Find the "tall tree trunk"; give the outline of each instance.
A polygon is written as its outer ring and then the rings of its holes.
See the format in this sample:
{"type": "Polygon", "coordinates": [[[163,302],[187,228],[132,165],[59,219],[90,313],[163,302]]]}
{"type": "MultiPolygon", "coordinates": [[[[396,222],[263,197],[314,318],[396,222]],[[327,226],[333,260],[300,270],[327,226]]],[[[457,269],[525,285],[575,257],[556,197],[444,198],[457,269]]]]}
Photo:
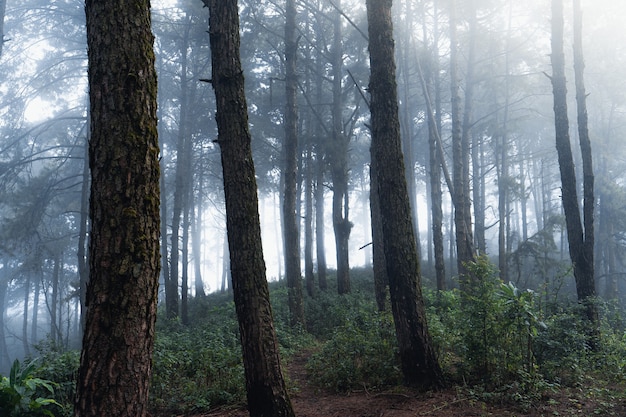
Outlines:
{"type": "Polygon", "coordinates": [[[385,311],[386,307],[387,291],[389,282],[387,274],[384,247],[382,219],[378,189],[378,176],[376,168],[376,160],[372,148],[371,152],[370,175],[370,206],[371,224],[373,247],[373,270],[375,291],[375,295],[378,311],[385,311]]]}
{"type": "Polygon", "coordinates": [[[498,183],[498,247],[499,275],[501,280],[507,283],[509,279],[508,272],[508,260],[509,252],[508,248],[509,238],[509,215],[508,206],[510,197],[511,181],[509,174],[509,160],[508,127],[510,95],[509,87],[510,85],[510,46],[512,15],[512,3],[509,1],[509,15],[507,33],[504,55],[504,102],[502,110],[503,114],[500,129],[501,133],[498,135],[496,143],[496,167],[498,183]]]}
{"type": "Polygon", "coordinates": [[[228,237],[226,232],[224,235],[224,241],[222,255],[222,271],[221,288],[221,292],[224,293],[227,289],[232,290],[232,280],[230,272],[230,255],[228,247],[228,237]]]}
{"type": "MultiPolygon", "coordinates": [[[[616,251],[617,251],[615,225],[616,221],[613,210],[616,206],[613,194],[608,186],[600,186],[597,193],[598,205],[599,211],[597,215],[597,232],[599,237],[597,250],[599,256],[593,257],[596,261],[596,271],[601,271],[605,278],[604,285],[604,297],[609,300],[618,300],[620,294],[618,277],[620,276],[620,272],[617,266],[616,251]]],[[[600,177],[607,177],[606,158],[600,158],[600,177]]]]}
{"type": "Polygon", "coordinates": [[[182,229],[183,234],[182,236],[181,265],[182,269],[181,278],[181,322],[185,325],[189,325],[189,304],[188,306],[189,298],[189,245],[190,223],[189,218],[190,214],[189,212],[194,208],[190,203],[190,187],[188,184],[185,196],[182,229]]]}
{"type": "Polygon", "coordinates": [[[285,81],[286,91],[285,118],[285,135],[283,149],[283,154],[285,158],[285,168],[283,172],[284,184],[283,207],[284,241],[285,273],[288,290],[288,300],[291,325],[299,324],[304,325],[304,310],[301,271],[300,256],[299,215],[297,211],[297,171],[298,157],[297,108],[297,86],[296,63],[297,50],[296,31],[296,15],[295,0],[287,0],[286,7],[285,38],[285,54],[286,72],[285,81]]]}
{"type": "Polygon", "coordinates": [[[202,298],[206,296],[202,275],[202,241],[202,188],[203,180],[202,169],[201,167],[200,176],[198,183],[199,188],[196,207],[192,208],[192,220],[191,218],[193,232],[191,237],[192,241],[192,247],[194,267],[194,278],[195,296],[202,298]]]}
{"type": "Polygon", "coordinates": [[[49,304],[50,320],[50,339],[56,344],[60,344],[62,339],[61,333],[61,329],[59,325],[61,308],[60,309],[59,296],[59,286],[62,264],[62,254],[55,254],[54,259],[53,258],[54,264],[52,276],[52,290],[51,299],[49,304]]]}
{"type": "MultiPolygon", "coordinates": [[[[23,306],[22,329],[22,340],[24,352],[25,356],[30,356],[30,345],[28,335],[28,330],[29,316],[28,314],[29,310],[30,290],[31,284],[30,273],[27,273],[25,282],[24,287],[24,301],[23,306]]],[[[56,316],[52,316],[51,319],[52,327],[54,328],[56,316]]],[[[56,333],[55,332],[51,334],[52,338],[56,333]]]]}
{"type": "Polygon", "coordinates": [[[315,287],[313,261],[313,229],[312,225],[313,217],[313,168],[312,145],[309,140],[307,144],[305,167],[305,213],[304,220],[305,242],[305,248],[304,252],[305,258],[305,279],[307,294],[312,298],[315,293],[315,287]]]}
{"type": "Polygon", "coordinates": [[[584,233],[582,251],[581,255],[587,265],[577,284],[578,298],[586,304],[588,318],[596,325],[598,320],[598,311],[593,299],[596,295],[596,290],[594,268],[594,210],[595,206],[594,185],[594,179],[591,144],[588,129],[588,119],[586,101],[587,96],[584,83],[584,60],[582,42],[582,13],[580,0],[573,0],[574,10],[574,28],[573,32],[574,40],[574,49],[573,53],[576,93],[578,134],[581,152],[583,176],[583,229],[584,233]]]}
{"type": "MultiPolygon", "coordinates": [[[[278,214],[282,211],[282,202],[281,193],[284,188],[282,176],[281,178],[279,187],[280,191],[276,191],[272,193],[273,202],[272,206],[274,222],[273,223],[275,236],[280,237],[275,239],[275,247],[277,255],[277,259],[284,259],[284,251],[283,236],[281,235],[282,221],[282,215],[278,214]]],[[[277,262],[278,271],[277,276],[278,280],[283,279],[282,267],[283,269],[283,262],[277,262]]]]}
{"type": "Polygon", "coordinates": [[[40,294],[41,280],[41,276],[37,276],[34,282],[33,299],[33,312],[31,322],[31,334],[30,339],[32,343],[37,343],[38,339],[38,314],[40,294]]]}
{"type": "MultiPolygon", "coordinates": [[[[429,173],[431,225],[437,289],[441,291],[446,289],[446,282],[444,252],[442,193],[441,175],[443,163],[443,155],[440,151],[441,146],[441,101],[439,67],[439,54],[438,43],[439,37],[437,0],[433,5],[433,31],[432,52],[425,59],[426,64],[423,68],[418,61],[418,68],[422,81],[422,85],[428,112],[429,173]]],[[[423,38],[426,45],[429,37],[424,23],[423,30],[423,38]]],[[[426,21],[424,11],[424,22],[426,21]]]]}
{"type": "Polygon", "coordinates": [[[4,20],[6,9],[6,0],[0,0],[0,58],[2,55],[3,47],[4,41],[5,43],[4,36],[4,20]]]}
{"type": "MultiPolygon", "coordinates": [[[[191,145],[188,130],[188,125],[190,106],[189,92],[190,87],[187,75],[188,67],[189,34],[191,29],[190,17],[186,16],[181,49],[181,56],[180,81],[181,85],[180,98],[180,117],[176,151],[176,162],[174,196],[172,212],[172,229],[170,263],[170,277],[166,291],[166,312],[168,318],[173,318],[179,315],[179,304],[178,281],[181,274],[179,273],[181,265],[180,258],[181,243],[180,239],[181,219],[185,212],[189,183],[190,162],[188,158],[189,153],[188,149],[191,145]]],[[[182,267],[186,269],[187,265],[183,262],[182,267]]],[[[186,226],[183,221],[183,228],[186,226]]]]}
{"type": "Polygon", "coordinates": [[[414,136],[414,127],[413,118],[416,111],[411,98],[411,83],[413,82],[412,71],[410,67],[410,61],[415,51],[415,47],[412,36],[409,36],[413,31],[413,19],[415,12],[412,8],[412,1],[403,1],[404,8],[401,13],[404,15],[404,32],[407,36],[401,37],[402,41],[402,47],[398,48],[400,52],[398,59],[400,69],[400,73],[402,96],[401,104],[399,108],[400,114],[401,137],[402,139],[404,159],[406,170],[406,178],[415,237],[418,256],[421,260],[421,245],[419,233],[419,219],[417,203],[417,189],[415,171],[416,157],[415,159],[414,136]]]}
{"type": "MultiPolygon", "coordinates": [[[[556,138],[556,145],[561,176],[563,209],[565,214],[570,257],[573,264],[578,299],[585,307],[585,316],[592,324],[592,333],[597,333],[598,313],[594,303],[595,291],[595,284],[592,252],[593,240],[593,229],[592,225],[593,217],[593,208],[585,207],[593,202],[593,190],[585,189],[584,207],[585,213],[585,226],[590,226],[589,230],[583,228],[581,221],[577,195],[575,171],[569,135],[569,122],[567,113],[565,65],[563,46],[563,5],[562,0],[552,0],[552,51],[551,56],[553,72],[551,79],[553,88],[556,138]],[[589,248],[589,240],[591,240],[591,252],[589,248]]],[[[586,187],[593,184],[593,175],[591,171],[591,160],[590,145],[581,143],[581,149],[585,149],[583,156],[587,161],[583,163],[583,173],[586,187]]],[[[578,71],[583,71],[580,67],[582,56],[577,56],[575,66],[579,67],[578,71]]],[[[586,113],[586,109],[580,109],[579,101],[579,112],[586,113]]],[[[582,84],[581,73],[577,80],[582,84]]],[[[577,97],[582,93],[577,89],[577,97]]],[[[584,98],[584,87],[582,92],[584,98]]]]}
{"type": "Polygon", "coordinates": [[[327,269],[325,245],[325,226],[324,215],[325,211],[324,204],[324,184],[325,160],[323,151],[321,150],[322,146],[317,146],[316,161],[315,198],[315,223],[316,245],[317,270],[318,276],[318,284],[321,291],[326,291],[328,287],[327,278],[327,269]]]}
{"type": "Polygon", "coordinates": [[[162,157],[160,164],[160,217],[162,220],[160,223],[160,234],[161,254],[160,259],[162,280],[165,291],[165,295],[166,311],[167,307],[168,291],[171,285],[169,281],[171,277],[170,272],[170,267],[168,245],[168,231],[166,218],[168,218],[167,201],[167,190],[165,178],[165,162],[162,157]]]}
{"type": "Polygon", "coordinates": [[[7,270],[6,262],[3,262],[5,266],[0,271],[0,369],[4,371],[8,371],[11,365],[6,340],[6,326],[5,322],[6,310],[6,300],[10,278],[9,279],[10,274],[7,270]]]}
{"type": "Polygon", "coordinates": [[[87,31],[91,120],[90,163],[92,176],[90,213],[91,227],[89,250],[90,280],[87,293],[87,314],[82,353],[76,386],[75,416],[146,417],[147,411],[158,295],[159,264],[159,153],[157,127],[157,88],[149,0],[136,0],[132,2],[108,2],[86,0],[87,31]]]}
{"type": "Polygon", "coordinates": [[[227,227],[235,305],[238,318],[244,365],[249,413],[253,417],[295,417],[281,371],[277,340],[274,328],[263,256],[255,172],[253,163],[243,74],[239,53],[240,42],[237,0],[205,0],[210,10],[210,38],[212,69],[212,83],[215,93],[217,108],[218,143],[220,147],[223,172],[227,227]]]}
{"type": "Polygon", "coordinates": [[[427,326],[424,303],[421,290],[421,274],[413,228],[402,154],[399,122],[394,47],[390,0],[367,0],[367,11],[371,76],[369,86],[371,101],[372,152],[377,172],[378,191],[382,221],[383,241],[392,307],[402,369],[406,384],[425,390],[441,386],[443,379],[427,326]]]}
{"type": "Polygon", "coordinates": [[[428,110],[428,117],[429,169],[431,213],[431,221],[437,290],[442,291],[446,289],[444,252],[442,194],[441,175],[442,159],[439,151],[440,131],[439,126],[432,107],[431,100],[435,88],[433,81],[433,74],[435,71],[432,67],[438,68],[437,57],[434,55],[433,59],[427,60],[425,66],[421,67],[420,74],[423,78],[423,88],[428,110]]]}
{"type": "MultiPolygon", "coordinates": [[[[348,245],[352,224],[349,220],[348,191],[348,138],[344,133],[342,115],[343,109],[342,86],[343,51],[342,42],[341,19],[339,11],[335,12],[333,20],[332,74],[333,78],[332,87],[332,139],[327,154],[329,158],[333,185],[332,214],[336,248],[337,274],[337,288],[339,294],[350,293],[349,249],[348,245]]],[[[336,1],[337,8],[341,7],[340,1],[336,1]]]]}
{"type": "Polygon", "coordinates": [[[471,230],[471,223],[468,223],[467,210],[469,206],[469,196],[465,194],[469,178],[465,176],[467,155],[464,140],[463,127],[461,119],[461,102],[458,69],[458,55],[456,9],[456,0],[452,0],[450,7],[450,75],[451,103],[452,133],[453,181],[454,188],[451,194],[454,207],[454,217],[457,257],[457,267],[459,276],[465,276],[467,272],[466,264],[474,260],[473,240],[471,230]]]}
{"type": "MultiPolygon", "coordinates": [[[[467,6],[469,8],[468,15],[468,30],[467,61],[465,77],[464,96],[463,114],[461,130],[461,141],[460,145],[462,172],[460,181],[455,190],[460,191],[462,186],[462,192],[459,204],[462,206],[463,223],[466,228],[465,235],[465,239],[468,240],[468,248],[469,254],[464,254],[466,262],[474,259],[474,246],[472,228],[471,203],[470,190],[470,157],[473,153],[470,147],[470,141],[472,136],[474,91],[476,82],[474,78],[475,66],[477,27],[478,26],[477,19],[476,0],[469,0],[467,6]]],[[[473,173],[478,176],[477,172],[473,173]]]]}
{"type": "MultiPolygon", "coordinates": [[[[80,324],[81,332],[84,327],[86,310],[86,295],[89,278],[88,260],[86,252],[87,240],[87,234],[89,211],[89,189],[90,185],[89,162],[89,154],[88,137],[85,141],[81,190],[79,230],[77,253],[78,271],[79,279],[80,319],[80,324]]],[[[89,132],[89,121],[87,121],[87,132],[89,132]]]]}
{"type": "Polygon", "coordinates": [[[474,230],[475,240],[475,246],[478,253],[486,254],[485,219],[486,201],[485,184],[485,159],[484,142],[481,136],[477,134],[472,134],[472,168],[473,172],[472,179],[472,183],[473,187],[472,192],[474,202],[475,224],[474,230]]]}
{"type": "Polygon", "coordinates": [[[525,157],[520,160],[520,210],[522,231],[521,236],[521,241],[526,241],[528,238],[528,199],[526,183],[526,168],[527,158],[525,157]]]}
{"type": "Polygon", "coordinates": [[[510,188],[509,181],[508,154],[507,137],[502,133],[496,137],[496,168],[498,184],[498,247],[499,275],[501,280],[508,283],[508,269],[507,234],[509,217],[507,214],[507,205],[509,198],[509,192],[510,188]]]}
{"type": "MultiPolygon", "coordinates": [[[[324,180],[326,169],[326,146],[323,142],[322,125],[318,122],[315,126],[315,136],[319,139],[315,149],[316,153],[315,180],[315,218],[316,250],[318,281],[319,289],[326,292],[328,286],[327,279],[327,268],[325,244],[325,208],[324,193],[325,189],[324,180]]],[[[323,59],[322,52],[317,48],[316,65],[315,71],[318,76],[315,93],[317,102],[320,103],[324,101],[322,83],[323,65],[323,59]]]]}
{"type": "MultiPolygon", "coordinates": [[[[304,203],[305,207],[304,222],[304,264],[305,275],[304,279],[307,293],[312,298],[315,294],[315,283],[313,253],[314,232],[313,223],[313,198],[314,180],[313,176],[314,162],[314,136],[315,126],[320,124],[313,122],[313,115],[312,111],[308,111],[304,119],[304,123],[306,130],[306,136],[303,180],[304,184],[304,203]]],[[[305,65],[305,88],[307,97],[311,96],[312,92],[312,84],[311,69],[309,64],[305,65]]],[[[310,46],[305,49],[305,62],[312,63],[311,52],[313,48],[310,46]]],[[[305,16],[307,31],[311,29],[311,25],[308,13],[305,16]]]]}

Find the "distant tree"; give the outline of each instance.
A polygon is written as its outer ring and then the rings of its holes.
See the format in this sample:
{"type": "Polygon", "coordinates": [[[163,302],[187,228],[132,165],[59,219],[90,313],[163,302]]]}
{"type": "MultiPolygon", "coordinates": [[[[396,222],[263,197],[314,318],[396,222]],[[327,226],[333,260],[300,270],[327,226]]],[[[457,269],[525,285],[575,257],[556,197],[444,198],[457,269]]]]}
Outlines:
{"type": "Polygon", "coordinates": [[[468,136],[463,134],[460,88],[460,84],[458,72],[459,60],[458,54],[459,50],[457,31],[457,19],[456,0],[451,0],[450,5],[450,75],[451,103],[452,135],[453,181],[453,187],[451,194],[454,207],[454,220],[457,254],[457,264],[459,275],[464,276],[467,271],[465,265],[474,260],[474,247],[471,226],[469,186],[469,147],[468,136]]]}
{"type": "MultiPolygon", "coordinates": [[[[180,261],[180,254],[181,248],[184,254],[187,248],[181,244],[180,234],[181,230],[181,220],[184,214],[188,213],[188,196],[191,185],[191,140],[189,127],[191,120],[189,116],[191,103],[190,94],[195,85],[188,77],[188,55],[190,47],[191,18],[186,15],[183,21],[183,34],[180,43],[180,104],[176,153],[175,181],[172,214],[172,226],[170,264],[170,277],[165,281],[166,293],[166,309],[168,318],[177,317],[180,311],[183,324],[188,324],[187,303],[187,266],[185,260],[180,261]],[[182,297],[179,301],[179,278],[183,275],[181,293],[182,297]]],[[[187,225],[183,222],[182,227],[184,236],[187,230],[187,225]]]]}
{"type": "Polygon", "coordinates": [[[6,0],[0,0],[0,58],[2,55],[3,45],[5,41],[4,36],[4,20],[6,9],[6,0]]]}
{"type": "Polygon", "coordinates": [[[107,2],[87,0],[85,4],[89,66],[89,85],[91,112],[90,167],[92,174],[90,215],[91,225],[89,252],[90,282],[87,292],[87,315],[80,366],[76,385],[75,416],[124,416],[143,417],[148,415],[147,407],[156,316],[159,268],[159,151],[157,133],[157,85],[154,59],[149,0],[129,2],[107,2]]]}
{"type": "Polygon", "coordinates": [[[313,216],[313,165],[314,165],[311,139],[308,139],[306,146],[306,153],[304,175],[305,210],[304,221],[304,249],[305,271],[305,283],[307,295],[311,297],[315,297],[315,282],[313,256],[313,226],[312,222],[313,216]]]}
{"type": "MultiPolygon", "coordinates": [[[[586,101],[587,97],[584,80],[584,59],[582,37],[583,20],[580,0],[573,0],[574,9],[573,47],[574,69],[577,107],[577,119],[579,142],[581,152],[583,181],[583,223],[584,235],[582,252],[585,260],[590,266],[591,272],[577,282],[579,300],[596,296],[594,261],[594,243],[595,239],[594,226],[594,212],[596,201],[594,190],[594,175],[592,159],[592,151],[588,125],[588,118],[586,101]]],[[[587,314],[589,319],[596,320],[598,315],[593,306],[588,306],[587,314]]]]}
{"type": "Polygon", "coordinates": [[[580,44],[575,41],[575,67],[577,78],[577,94],[579,101],[579,129],[582,129],[581,146],[583,161],[584,193],[584,225],[581,221],[577,192],[575,169],[569,134],[569,121],[567,111],[567,92],[565,72],[565,57],[563,49],[563,28],[564,24],[563,7],[563,0],[552,0],[552,24],[551,57],[553,73],[551,79],[553,89],[555,122],[556,144],[562,186],[561,190],[562,202],[565,215],[570,258],[573,264],[578,301],[584,305],[586,318],[596,327],[598,322],[598,312],[594,300],[596,294],[593,259],[593,208],[588,206],[594,204],[593,191],[593,174],[591,164],[591,150],[586,127],[586,110],[584,106],[584,86],[582,78],[582,50],[580,44]]]}
{"type": "Polygon", "coordinates": [[[221,152],[226,210],[226,218],[234,299],[238,320],[243,356],[249,413],[253,417],[291,417],[295,416],[283,379],[266,277],[262,246],[255,170],[252,158],[247,106],[244,88],[244,80],[240,57],[240,45],[238,5],[236,0],[203,0],[210,13],[209,26],[212,66],[211,82],[215,93],[217,109],[218,142],[221,152]]]}
{"type": "Polygon", "coordinates": [[[429,195],[427,200],[430,210],[431,217],[430,221],[431,229],[428,238],[432,236],[433,248],[427,250],[429,262],[434,258],[434,265],[436,276],[437,289],[442,290],[446,289],[445,275],[443,224],[442,189],[441,178],[444,170],[448,181],[447,169],[443,156],[441,140],[442,111],[441,94],[441,80],[439,68],[439,50],[438,46],[440,37],[438,18],[439,12],[437,1],[433,1],[432,13],[433,17],[432,28],[432,35],[427,31],[428,21],[427,17],[428,13],[426,7],[422,7],[424,52],[417,55],[417,69],[427,113],[428,141],[429,152],[428,165],[428,183],[429,195]]]}
{"type": "MultiPolygon", "coordinates": [[[[343,102],[342,79],[343,63],[342,22],[338,8],[332,17],[333,23],[333,38],[331,51],[332,79],[332,105],[331,118],[332,128],[331,137],[327,144],[327,155],[329,162],[332,181],[332,216],[335,239],[337,270],[337,289],[339,294],[345,294],[350,292],[349,243],[349,237],[353,226],[349,219],[348,176],[348,151],[349,137],[345,133],[343,127],[343,102]]],[[[337,0],[335,6],[341,8],[341,2],[337,0]]]]}
{"type": "Polygon", "coordinates": [[[297,87],[298,83],[296,71],[297,44],[296,33],[296,13],[295,0],[287,0],[285,12],[285,86],[286,99],[285,104],[284,125],[285,131],[283,149],[283,154],[285,161],[283,172],[284,183],[283,206],[283,224],[285,268],[285,273],[288,289],[288,299],[290,315],[291,325],[304,324],[304,307],[302,289],[300,241],[299,224],[300,220],[299,207],[297,203],[298,179],[298,130],[297,87]]]}
{"type": "Polygon", "coordinates": [[[6,332],[5,313],[7,305],[7,296],[9,284],[11,279],[8,265],[6,259],[2,259],[3,267],[0,271],[0,369],[4,372],[10,368],[10,360],[7,343],[6,332]]]}
{"type": "Polygon", "coordinates": [[[426,320],[424,302],[421,290],[421,274],[412,220],[402,154],[399,122],[393,32],[391,14],[391,0],[367,0],[367,11],[371,76],[369,82],[372,138],[372,155],[377,173],[377,186],[382,222],[383,242],[392,308],[399,348],[402,370],[406,384],[425,390],[440,387],[443,383],[442,372],[436,357],[426,320]]]}
{"type": "MultiPolygon", "coordinates": [[[[437,290],[446,290],[444,250],[443,223],[442,190],[441,177],[444,164],[441,140],[441,112],[441,100],[440,81],[438,40],[440,36],[438,26],[438,5],[436,0],[433,5],[433,38],[432,45],[426,49],[429,53],[425,54],[424,65],[420,64],[422,60],[418,57],[418,69],[428,115],[427,121],[428,129],[429,165],[430,208],[434,264],[436,278],[437,290]]],[[[428,45],[429,36],[424,27],[423,42],[428,45]]],[[[426,11],[424,7],[424,25],[426,27],[426,11]]]]}

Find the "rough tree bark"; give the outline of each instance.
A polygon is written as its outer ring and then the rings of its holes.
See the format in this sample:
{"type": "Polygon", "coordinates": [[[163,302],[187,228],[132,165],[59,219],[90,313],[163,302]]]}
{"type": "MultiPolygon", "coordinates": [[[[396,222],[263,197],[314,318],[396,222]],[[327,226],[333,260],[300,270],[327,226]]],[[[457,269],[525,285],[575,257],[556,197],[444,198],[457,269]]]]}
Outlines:
{"type": "Polygon", "coordinates": [[[210,11],[209,27],[212,69],[212,83],[215,93],[217,108],[216,117],[223,172],[228,242],[230,253],[234,300],[238,319],[243,356],[249,413],[253,417],[295,417],[282,374],[265,272],[266,270],[262,248],[257,190],[251,147],[251,138],[248,125],[247,105],[244,90],[244,81],[239,52],[240,42],[237,0],[204,0],[210,11]]]}
{"type": "MultiPolygon", "coordinates": [[[[79,230],[77,253],[77,259],[79,283],[80,317],[80,322],[81,336],[85,325],[86,303],[86,295],[89,278],[89,271],[87,255],[87,239],[88,221],[90,176],[89,171],[89,147],[87,138],[84,149],[84,155],[81,190],[79,230]]],[[[86,126],[89,127],[89,122],[86,126]]]]}
{"type": "Polygon", "coordinates": [[[154,59],[149,0],[118,2],[87,0],[86,5],[91,120],[90,165],[92,175],[90,212],[91,226],[89,249],[90,282],[87,291],[87,315],[80,366],[76,385],[75,416],[146,417],[156,315],[159,272],[159,153],[157,129],[157,84],[154,59]]]}
{"type": "Polygon", "coordinates": [[[402,370],[405,383],[423,390],[439,387],[443,384],[442,372],[438,363],[427,326],[424,303],[421,290],[420,268],[413,228],[401,146],[393,36],[391,13],[392,0],[367,0],[367,11],[371,76],[369,82],[372,138],[372,150],[378,181],[377,190],[379,197],[384,249],[392,309],[398,342],[402,370]]]}
{"type": "Polygon", "coordinates": [[[386,306],[387,290],[389,281],[387,275],[384,247],[381,213],[378,190],[378,182],[376,166],[376,161],[373,153],[371,153],[370,176],[370,204],[372,237],[373,245],[372,249],[373,253],[373,268],[375,291],[375,295],[378,311],[386,311],[386,306]]]}

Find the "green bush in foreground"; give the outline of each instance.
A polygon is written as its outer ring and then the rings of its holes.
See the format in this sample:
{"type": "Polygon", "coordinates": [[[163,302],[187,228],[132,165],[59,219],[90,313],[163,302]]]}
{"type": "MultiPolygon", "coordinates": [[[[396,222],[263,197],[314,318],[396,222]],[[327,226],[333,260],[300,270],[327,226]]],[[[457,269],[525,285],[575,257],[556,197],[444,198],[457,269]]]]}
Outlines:
{"type": "Polygon", "coordinates": [[[21,417],[48,416],[53,417],[56,415],[51,411],[52,405],[61,408],[63,407],[53,399],[40,396],[41,389],[51,396],[54,396],[54,383],[50,381],[34,377],[37,363],[33,361],[23,366],[17,358],[12,366],[8,377],[3,377],[0,381],[0,415],[8,417],[21,417]]]}

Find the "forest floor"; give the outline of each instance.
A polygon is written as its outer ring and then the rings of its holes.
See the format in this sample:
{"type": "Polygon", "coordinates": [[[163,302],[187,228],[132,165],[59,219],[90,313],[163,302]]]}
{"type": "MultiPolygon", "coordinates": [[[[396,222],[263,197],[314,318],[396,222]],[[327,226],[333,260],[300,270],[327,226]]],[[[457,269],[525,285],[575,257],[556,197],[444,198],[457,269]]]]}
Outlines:
{"type": "MultiPolygon", "coordinates": [[[[559,389],[523,410],[518,404],[491,402],[486,402],[476,399],[469,389],[457,388],[450,388],[436,392],[420,393],[407,388],[396,388],[386,391],[371,391],[363,390],[346,393],[334,393],[326,392],[309,384],[305,366],[307,359],[306,354],[291,359],[287,365],[289,381],[292,388],[291,400],[297,417],[415,417],[419,416],[442,417],[482,417],[490,416],[513,417],[528,416],[532,417],[583,416],[626,416],[626,393],[622,386],[615,390],[591,388],[579,389],[559,389]]],[[[246,408],[224,408],[193,417],[249,417],[246,408]]]]}

